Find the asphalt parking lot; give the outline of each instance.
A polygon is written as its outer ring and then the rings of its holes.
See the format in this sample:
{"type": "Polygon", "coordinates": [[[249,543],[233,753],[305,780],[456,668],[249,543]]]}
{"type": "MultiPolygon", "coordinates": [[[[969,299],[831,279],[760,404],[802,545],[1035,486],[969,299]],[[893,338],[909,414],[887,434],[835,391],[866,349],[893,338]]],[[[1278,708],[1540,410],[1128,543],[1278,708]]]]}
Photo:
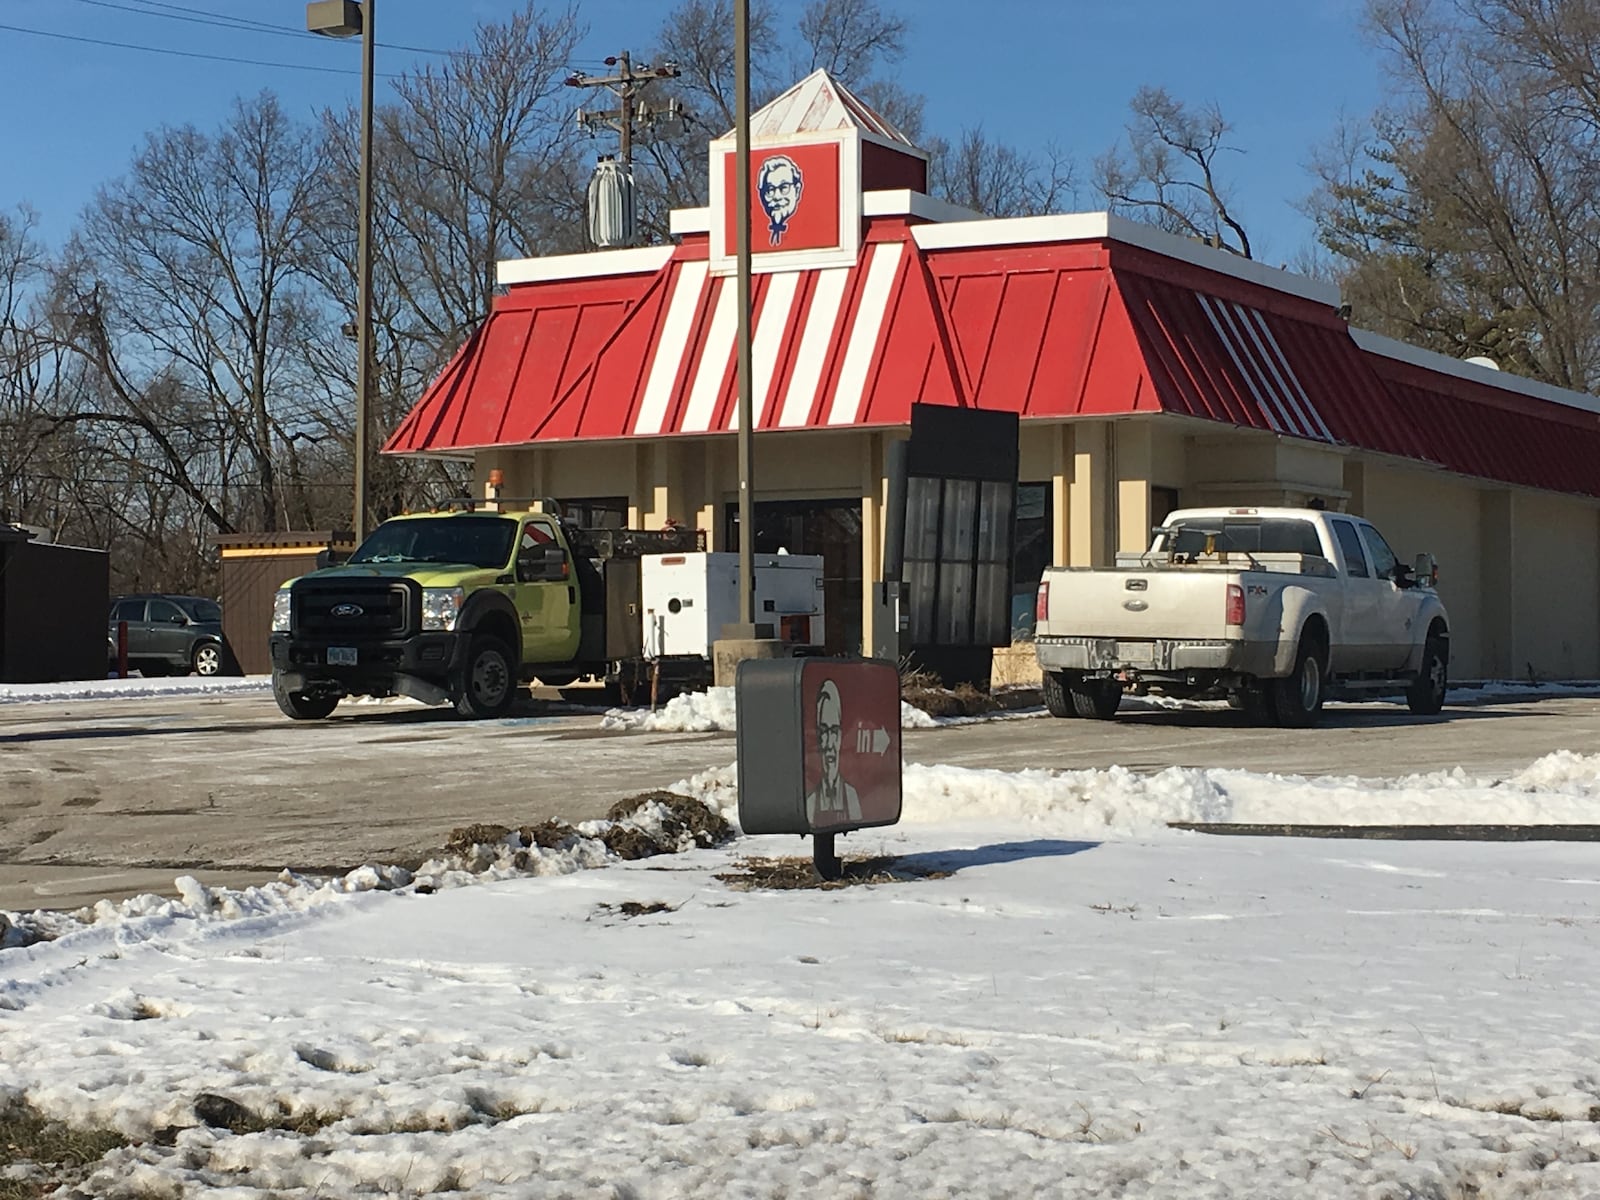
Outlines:
{"type": "MultiPolygon", "coordinates": [[[[518,825],[556,816],[575,821],[603,816],[612,802],[734,761],[732,734],[603,732],[600,711],[528,701],[507,721],[471,724],[423,707],[347,706],[325,722],[295,723],[281,717],[268,694],[246,694],[7,704],[0,708],[0,909],[64,908],[145,891],[169,891],[175,873],[238,886],[270,879],[279,869],[342,870],[369,861],[407,861],[442,843],[452,828],[478,821],[518,825]]],[[[1229,767],[1286,774],[1392,776],[1460,767],[1472,775],[1508,773],[1553,750],[1600,748],[1600,699],[1576,698],[1450,706],[1440,718],[1415,718],[1398,706],[1330,706],[1321,725],[1311,730],[1257,729],[1229,711],[1124,710],[1113,722],[1033,718],[905,732],[905,761],[1006,769],[1229,767]]]]}

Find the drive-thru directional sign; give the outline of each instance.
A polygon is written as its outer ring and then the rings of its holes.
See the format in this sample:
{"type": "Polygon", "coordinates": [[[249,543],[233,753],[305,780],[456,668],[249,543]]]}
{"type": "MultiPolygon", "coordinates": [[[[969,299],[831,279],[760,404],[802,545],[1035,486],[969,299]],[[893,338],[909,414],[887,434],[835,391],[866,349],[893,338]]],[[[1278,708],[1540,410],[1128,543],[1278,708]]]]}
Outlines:
{"type": "Polygon", "coordinates": [[[739,804],[740,824],[746,833],[790,833],[815,835],[814,858],[823,877],[836,878],[840,867],[833,853],[833,836],[853,830],[897,823],[902,806],[899,674],[894,663],[869,659],[801,658],[741,662],[736,679],[739,804]]]}

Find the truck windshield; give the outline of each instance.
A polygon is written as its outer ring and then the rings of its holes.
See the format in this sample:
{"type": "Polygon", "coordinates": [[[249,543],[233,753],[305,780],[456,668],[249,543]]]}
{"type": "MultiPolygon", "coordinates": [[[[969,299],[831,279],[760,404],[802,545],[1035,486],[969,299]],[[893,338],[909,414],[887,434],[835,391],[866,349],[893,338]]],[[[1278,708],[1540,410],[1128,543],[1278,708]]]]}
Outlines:
{"type": "Polygon", "coordinates": [[[442,516],[435,518],[398,519],[383,523],[367,538],[348,562],[357,563],[416,562],[461,564],[484,568],[504,567],[508,562],[517,522],[497,517],[442,516]]]}
{"type": "Polygon", "coordinates": [[[1178,555],[1194,556],[1204,552],[1208,536],[1214,539],[1215,549],[1257,553],[1295,553],[1321,556],[1323,551],[1314,525],[1308,521],[1292,519],[1203,519],[1176,522],[1168,527],[1160,548],[1178,555]]]}

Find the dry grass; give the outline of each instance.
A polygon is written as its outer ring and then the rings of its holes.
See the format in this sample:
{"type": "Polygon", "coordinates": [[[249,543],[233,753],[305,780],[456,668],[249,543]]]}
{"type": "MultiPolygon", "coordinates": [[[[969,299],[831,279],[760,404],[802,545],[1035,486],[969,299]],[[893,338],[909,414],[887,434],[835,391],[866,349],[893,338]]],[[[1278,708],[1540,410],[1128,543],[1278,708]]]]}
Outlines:
{"type": "Polygon", "coordinates": [[[948,877],[949,873],[920,867],[907,867],[892,857],[877,857],[843,860],[841,879],[826,882],[818,877],[812,859],[796,857],[770,858],[747,858],[740,861],[734,870],[719,874],[715,877],[735,890],[830,890],[865,884],[890,884],[948,877]]]}
{"type": "Polygon", "coordinates": [[[47,1118],[27,1103],[14,1102],[8,1105],[0,1105],[0,1170],[17,1167],[31,1168],[26,1177],[0,1179],[0,1200],[39,1200],[61,1187],[76,1184],[103,1155],[128,1143],[114,1131],[98,1129],[79,1129],[47,1118]]]}
{"type": "Polygon", "coordinates": [[[953,688],[946,687],[936,674],[923,670],[908,670],[901,673],[901,697],[907,703],[935,717],[958,715],[977,715],[994,711],[1000,707],[990,694],[964,682],[953,688]]]}
{"type": "Polygon", "coordinates": [[[1019,642],[995,650],[991,675],[991,689],[1011,687],[1037,687],[1041,685],[1042,678],[1033,642],[1019,642]]]}
{"type": "MultiPolygon", "coordinates": [[[[702,849],[716,845],[732,837],[732,828],[722,816],[697,799],[660,789],[616,801],[607,812],[611,825],[598,835],[612,853],[629,860],[677,852],[685,838],[702,849]],[[625,823],[648,804],[659,804],[667,811],[658,833],[625,823]]],[[[486,860],[497,848],[515,842],[525,849],[534,845],[546,849],[560,849],[580,836],[571,824],[556,817],[513,830],[502,824],[478,823],[452,829],[443,849],[474,864],[486,860]]],[[[520,850],[514,860],[520,868],[526,864],[520,850]]]]}

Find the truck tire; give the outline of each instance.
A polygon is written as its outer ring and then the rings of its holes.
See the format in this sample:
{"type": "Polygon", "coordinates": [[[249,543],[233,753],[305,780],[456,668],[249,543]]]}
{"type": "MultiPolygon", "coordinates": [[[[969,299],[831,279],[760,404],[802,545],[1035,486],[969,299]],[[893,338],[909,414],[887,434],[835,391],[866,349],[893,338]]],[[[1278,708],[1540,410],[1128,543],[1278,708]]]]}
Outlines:
{"type": "Polygon", "coordinates": [[[339,695],[315,695],[290,691],[283,686],[280,672],[274,671],[272,688],[275,701],[284,714],[294,720],[318,720],[328,717],[339,703],[339,695]]]}
{"type": "Polygon", "coordinates": [[[518,687],[514,665],[510,651],[500,639],[479,633],[471,638],[464,666],[460,674],[453,682],[451,690],[456,710],[461,716],[471,719],[491,719],[504,716],[512,707],[518,687]]]}
{"type": "Polygon", "coordinates": [[[1074,684],[1070,689],[1072,702],[1078,716],[1089,719],[1108,720],[1114,717],[1120,705],[1123,690],[1120,682],[1113,680],[1086,680],[1074,684]]]}
{"type": "Polygon", "coordinates": [[[1430,634],[1426,640],[1419,672],[1407,691],[1407,703],[1411,712],[1418,715],[1437,715],[1442,709],[1447,688],[1448,672],[1448,651],[1442,639],[1430,634]]]}
{"type": "Polygon", "coordinates": [[[1315,638],[1302,637],[1297,650],[1294,668],[1288,677],[1272,681],[1270,688],[1271,705],[1276,712],[1278,726],[1290,728],[1307,728],[1315,723],[1321,711],[1324,697],[1326,669],[1321,645],[1315,638]]]}
{"type": "Polygon", "coordinates": [[[1051,716],[1059,718],[1075,717],[1077,713],[1067,686],[1063,672],[1045,671],[1042,676],[1042,692],[1046,708],[1051,716]]]}

